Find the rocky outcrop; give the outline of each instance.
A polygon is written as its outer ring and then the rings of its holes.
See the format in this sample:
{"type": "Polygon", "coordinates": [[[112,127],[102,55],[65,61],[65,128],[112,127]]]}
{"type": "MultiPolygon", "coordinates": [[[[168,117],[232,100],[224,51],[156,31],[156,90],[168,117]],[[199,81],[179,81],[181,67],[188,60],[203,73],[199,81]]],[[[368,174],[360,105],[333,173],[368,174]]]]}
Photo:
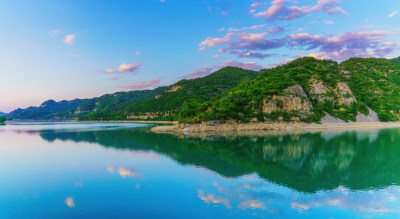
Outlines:
{"type": "Polygon", "coordinates": [[[278,96],[274,95],[270,98],[268,98],[264,99],[263,104],[263,112],[267,113],[271,113],[275,111],[287,111],[285,112],[297,111],[301,113],[310,113],[312,109],[312,104],[307,100],[303,100],[299,97],[293,95],[289,96],[278,96]]]}
{"type": "Polygon", "coordinates": [[[300,85],[295,85],[288,88],[284,91],[290,93],[293,95],[280,96],[274,95],[263,100],[263,112],[269,114],[273,112],[282,111],[289,113],[295,111],[303,115],[306,114],[310,114],[313,107],[311,103],[307,98],[307,95],[303,89],[300,85]]]}
{"type": "Polygon", "coordinates": [[[181,88],[183,87],[179,85],[174,85],[176,86],[172,86],[169,90],[164,91],[167,92],[174,92],[180,89],[181,88]]]}
{"type": "Polygon", "coordinates": [[[316,98],[319,102],[324,102],[328,99],[328,100],[333,101],[333,98],[328,98],[327,98],[326,94],[328,90],[328,89],[323,83],[321,80],[313,79],[311,79],[309,85],[309,90],[310,88],[309,94],[310,94],[312,98],[316,98]]]}
{"type": "Polygon", "coordinates": [[[309,83],[310,89],[310,94],[313,95],[317,95],[326,94],[327,90],[326,86],[325,86],[321,80],[320,80],[312,79],[314,80],[310,80],[310,85],[309,83]]]}
{"type": "MultiPolygon", "coordinates": [[[[177,91],[183,87],[179,85],[174,85],[176,86],[172,86],[170,89],[163,91],[166,93],[176,92],[177,91]]],[[[154,98],[154,99],[158,99],[163,96],[162,95],[162,94],[157,94],[154,98]]]]}
{"type": "Polygon", "coordinates": [[[345,105],[350,106],[354,101],[355,103],[356,99],[353,95],[351,90],[347,84],[343,82],[341,82],[337,84],[337,92],[338,96],[337,103],[339,105],[345,105]]]}
{"type": "Polygon", "coordinates": [[[303,89],[300,85],[295,85],[293,86],[288,88],[284,91],[294,94],[296,94],[300,96],[307,97],[307,96],[303,89]]]}

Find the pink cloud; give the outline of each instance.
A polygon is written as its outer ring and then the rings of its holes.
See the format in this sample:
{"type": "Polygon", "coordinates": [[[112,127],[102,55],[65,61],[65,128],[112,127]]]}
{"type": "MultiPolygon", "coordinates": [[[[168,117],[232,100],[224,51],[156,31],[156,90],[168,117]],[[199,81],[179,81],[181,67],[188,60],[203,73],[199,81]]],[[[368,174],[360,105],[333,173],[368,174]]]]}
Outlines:
{"type": "Polygon", "coordinates": [[[64,43],[68,45],[72,45],[74,43],[75,39],[75,35],[71,34],[64,37],[64,43]]]}
{"type": "MultiPolygon", "coordinates": [[[[265,36],[280,33],[284,31],[284,29],[280,27],[272,27],[260,33],[247,33],[245,32],[233,34],[232,33],[228,34],[223,38],[213,38],[218,40],[218,42],[230,43],[231,44],[222,49],[220,49],[218,53],[221,54],[228,52],[235,55],[240,58],[256,58],[261,59],[266,58],[271,56],[271,54],[264,54],[259,52],[251,51],[254,49],[258,49],[264,47],[271,47],[269,48],[277,47],[281,47],[283,43],[279,40],[265,40],[265,36]],[[264,43],[266,45],[260,45],[264,43]]],[[[256,29],[261,28],[265,25],[257,25],[252,27],[244,28],[241,29],[256,29]]],[[[206,43],[202,42],[200,46],[199,50],[204,50],[206,43]]],[[[215,46],[215,43],[211,43],[210,46],[215,46]]],[[[214,59],[217,56],[213,56],[214,59]]]]}
{"type": "Polygon", "coordinates": [[[151,87],[155,85],[160,83],[160,79],[158,78],[156,78],[150,81],[144,82],[139,82],[122,86],[124,88],[131,90],[140,90],[151,87]]]}
{"type": "Polygon", "coordinates": [[[117,71],[121,73],[130,72],[132,73],[138,70],[142,65],[143,64],[126,64],[125,63],[121,64],[118,68],[117,71]]]}
{"type": "Polygon", "coordinates": [[[254,9],[262,5],[264,5],[268,4],[260,1],[257,1],[252,4],[250,6],[248,10],[249,10],[249,14],[251,14],[255,13],[256,9],[254,9]]]}
{"type": "Polygon", "coordinates": [[[247,30],[257,30],[261,29],[266,25],[256,25],[248,27],[247,27],[236,29],[238,28],[229,28],[229,31],[234,32],[242,31],[247,30]]]}
{"type": "Polygon", "coordinates": [[[269,31],[255,34],[251,33],[241,33],[235,34],[240,39],[233,39],[229,45],[219,50],[219,54],[229,53],[235,55],[240,58],[253,58],[264,59],[272,56],[272,54],[268,54],[261,52],[286,47],[309,51],[309,55],[320,58],[332,59],[338,61],[342,61],[352,57],[372,57],[370,56],[386,57],[393,52],[399,49],[400,46],[395,43],[386,41],[385,37],[391,36],[395,34],[394,32],[386,31],[358,31],[335,35],[311,35],[307,33],[302,33],[292,34],[283,38],[271,39],[266,39],[267,33],[280,32],[278,31],[269,31]]]}
{"type": "MultiPolygon", "coordinates": [[[[133,73],[137,71],[143,65],[141,64],[127,64],[123,63],[117,68],[109,68],[105,70],[96,70],[100,73],[104,73],[108,74],[115,73],[133,73]]],[[[108,78],[107,80],[114,80],[113,76],[112,78],[108,78]]]]}
{"type": "Polygon", "coordinates": [[[264,17],[264,18],[272,21],[279,20],[293,20],[311,13],[317,12],[329,14],[339,13],[348,14],[348,13],[338,6],[341,3],[337,0],[318,0],[317,4],[313,6],[285,6],[286,3],[290,2],[294,3],[294,0],[273,0],[270,6],[267,10],[263,11],[257,13],[253,12],[255,17],[264,17]]]}
{"type": "Polygon", "coordinates": [[[110,68],[105,71],[107,73],[112,73],[116,70],[114,68],[110,68]]]}
{"type": "Polygon", "coordinates": [[[283,31],[283,28],[275,27],[273,28],[271,28],[264,32],[260,33],[246,33],[244,32],[236,34],[236,36],[240,37],[240,40],[244,42],[253,42],[262,40],[268,34],[278,33],[283,31]]]}
{"type": "Polygon", "coordinates": [[[390,18],[394,16],[399,12],[397,11],[396,11],[392,12],[392,13],[388,15],[388,18],[390,18]]]}
{"type": "Polygon", "coordinates": [[[211,47],[213,47],[217,45],[225,44],[229,42],[231,37],[234,34],[232,33],[228,33],[222,38],[215,38],[209,37],[205,40],[199,44],[200,49],[203,50],[206,46],[211,47]]]}
{"type": "Polygon", "coordinates": [[[360,32],[353,32],[342,34],[335,36],[330,36],[310,35],[306,33],[294,34],[289,36],[291,47],[298,47],[307,50],[317,50],[316,52],[312,52],[307,56],[312,56],[321,59],[331,59],[339,61],[342,61],[352,57],[370,57],[372,56],[385,57],[394,51],[399,49],[399,45],[392,42],[385,41],[384,37],[394,34],[388,31],[362,31],[360,32]]]}

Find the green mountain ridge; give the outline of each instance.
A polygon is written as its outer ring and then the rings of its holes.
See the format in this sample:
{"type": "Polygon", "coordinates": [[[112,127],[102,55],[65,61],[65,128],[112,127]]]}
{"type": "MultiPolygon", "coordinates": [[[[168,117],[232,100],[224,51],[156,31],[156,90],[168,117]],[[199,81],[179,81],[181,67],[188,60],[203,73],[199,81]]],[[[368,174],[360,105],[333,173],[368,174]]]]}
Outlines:
{"type": "Polygon", "coordinates": [[[187,104],[181,112],[181,121],[188,122],[197,122],[213,120],[227,121],[234,120],[241,122],[258,121],[274,121],[278,120],[291,121],[318,122],[328,114],[338,119],[346,121],[356,121],[361,114],[368,116],[370,109],[376,112],[381,121],[399,120],[400,100],[400,59],[355,58],[339,63],[329,60],[319,60],[309,57],[305,57],[275,68],[264,70],[256,79],[240,85],[209,101],[198,104],[187,104]]]}
{"type": "Polygon", "coordinates": [[[112,94],[107,94],[100,97],[85,100],[77,106],[51,114],[45,114],[37,112],[35,107],[23,110],[18,108],[13,114],[16,118],[29,119],[46,119],[57,118],[68,119],[91,120],[146,120],[150,119],[159,120],[177,120],[177,115],[183,103],[188,100],[205,101],[219,95],[225,91],[232,88],[245,81],[249,81],[257,77],[258,72],[234,67],[225,67],[205,77],[188,80],[181,80],[174,84],[166,87],[160,87],[153,90],[143,90],[124,92],[119,92],[112,94]],[[26,115],[29,114],[29,118],[26,115]]]}
{"type": "Polygon", "coordinates": [[[345,121],[357,121],[361,118],[367,118],[372,111],[382,121],[390,121],[399,120],[400,110],[400,57],[393,59],[371,58],[352,58],[341,63],[329,60],[319,60],[309,57],[303,57],[281,66],[256,72],[235,67],[225,67],[205,77],[188,80],[182,80],[172,85],[151,90],[145,90],[114,93],[91,99],[84,100],[79,104],[67,109],[42,113],[43,108],[29,108],[25,110],[19,109],[9,114],[14,117],[30,119],[48,119],[55,118],[87,120],[171,120],[192,123],[215,120],[223,122],[230,120],[235,120],[239,122],[288,121],[319,122],[328,116],[345,121]]]}
{"type": "Polygon", "coordinates": [[[76,100],[67,101],[65,100],[57,102],[53,100],[48,100],[44,102],[38,107],[29,107],[25,109],[17,109],[9,113],[8,116],[9,116],[15,119],[31,119],[35,120],[46,119],[52,119],[57,116],[58,113],[63,111],[70,110],[78,106],[87,100],[83,99],[74,99],[76,100]]]}

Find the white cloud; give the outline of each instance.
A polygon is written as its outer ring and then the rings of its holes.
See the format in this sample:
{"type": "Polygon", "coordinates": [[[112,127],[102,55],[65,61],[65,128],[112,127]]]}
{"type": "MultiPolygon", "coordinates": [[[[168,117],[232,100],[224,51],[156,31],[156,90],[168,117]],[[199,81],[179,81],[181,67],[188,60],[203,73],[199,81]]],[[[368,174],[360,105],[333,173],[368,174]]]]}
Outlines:
{"type": "Polygon", "coordinates": [[[390,18],[394,16],[399,12],[397,11],[395,11],[390,14],[387,16],[390,18]]]}
{"type": "Polygon", "coordinates": [[[68,45],[72,45],[74,43],[75,39],[75,35],[71,34],[70,34],[66,36],[65,35],[64,42],[64,43],[68,45]]]}

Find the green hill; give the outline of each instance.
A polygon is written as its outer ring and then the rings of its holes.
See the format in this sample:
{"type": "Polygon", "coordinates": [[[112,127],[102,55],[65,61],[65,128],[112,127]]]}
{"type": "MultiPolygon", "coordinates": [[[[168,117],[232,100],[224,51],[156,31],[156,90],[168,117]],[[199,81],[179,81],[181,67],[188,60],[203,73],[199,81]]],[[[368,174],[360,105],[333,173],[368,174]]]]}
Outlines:
{"type": "Polygon", "coordinates": [[[145,90],[125,92],[120,92],[112,94],[108,94],[91,99],[85,100],[72,108],[54,113],[50,114],[46,113],[39,113],[35,107],[30,108],[26,110],[16,110],[15,116],[22,114],[25,116],[20,116],[15,118],[30,119],[62,118],[67,119],[94,120],[141,120],[176,120],[178,112],[185,101],[194,101],[203,102],[217,96],[227,90],[232,88],[245,81],[249,81],[255,78],[259,72],[233,67],[225,67],[205,77],[188,80],[182,80],[170,86],[157,88],[153,90],[145,90]]]}
{"type": "Polygon", "coordinates": [[[216,120],[223,122],[230,120],[235,120],[239,122],[288,121],[319,122],[333,119],[347,121],[373,120],[390,121],[399,120],[400,113],[400,58],[392,59],[364,58],[353,58],[341,63],[329,60],[319,60],[309,57],[305,57],[293,61],[287,64],[258,72],[234,67],[225,67],[205,77],[188,80],[182,80],[172,85],[151,90],[123,92],[104,95],[94,99],[55,102],[51,100],[44,103],[39,107],[32,107],[25,109],[18,109],[10,113],[13,118],[28,119],[50,119],[56,117],[69,119],[92,120],[177,120],[181,122],[198,122],[216,120]]]}
{"type": "Polygon", "coordinates": [[[126,118],[125,109],[131,105],[135,103],[152,97],[158,93],[163,91],[166,87],[162,87],[152,90],[145,90],[125,92],[120,92],[112,94],[107,94],[100,97],[87,100],[76,108],[68,112],[62,113],[69,118],[78,118],[82,120],[125,120],[126,118]]]}
{"type": "Polygon", "coordinates": [[[212,120],[224,121],[233,119],[242,122],[271,120],[269,121],[283,120],[287,121],[300,120],[308,122],[319,122],[327,113],[336,118],[346,121],[355,121],[360,114],[369,115],[369,108],[378,113],[379,119],[383,121],[398,120],[400,105],[400,63],[398,58],[393,60],[372,58],[365,59],[361,58],[353,58],[341,63],[328,60],[319,60],[306,56],[285,65],[263,71],[256,79],[247,82],[225,92],[215,99],[199,103],[185,102],[180,113],[180,121],[185,122],[196,122],[212,120]]]}
{"type": "Polygon", "coordinates": [[[158,93],[152,97],[140,102],[135,103],[126,109],[126,113],[128,114],[128,118],[135,119],[176,119],[176,115],[185,101],[190,101],[203,102],[219,95],[225,91],[234,87],[245,81],[249,81],[255,78],[258,74],[258,72],[243,69],[235,67],[225,67],[207,76],[200,78],[188,80],[182,80],[168,87],[164,90],[158,93]]]}
{"type": "Polygon", "coordinates": [[[11,112],[7,115],[15,119],[32,119],[36,120],[43,119],[51,119],[55,117],[59,113],[65,111],[70,110],[78,106],[87,100],[78,99],[74,99],[76,100],[68,101],[65,100],[57,102],[53,100],[49,100],[44,102],[38,107],[31,107],[24,109],[18,109],[11,112]]]}

